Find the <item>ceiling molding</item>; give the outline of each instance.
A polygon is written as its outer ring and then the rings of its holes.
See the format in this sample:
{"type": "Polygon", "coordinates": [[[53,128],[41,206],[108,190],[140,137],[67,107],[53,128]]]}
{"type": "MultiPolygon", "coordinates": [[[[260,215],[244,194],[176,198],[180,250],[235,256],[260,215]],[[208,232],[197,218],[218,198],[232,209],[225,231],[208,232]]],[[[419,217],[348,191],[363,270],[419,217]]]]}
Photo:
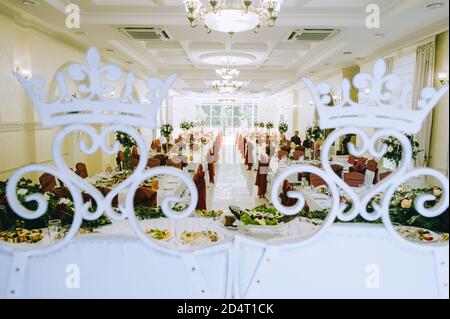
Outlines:
{"type": "Polygon", "coordinates": [[[444,19],[424,29],[419,32],[414,33],[388,45],[374,52],[370,55],[363,59],[359,64],[364,64],[374,60],[381,57],[385,57],[391,55],[395,55],[396,51],[404,49],[407,47],[416,45],[426,39],[436,35],[444,32],[449,31],[449,19],[444,19]]]}

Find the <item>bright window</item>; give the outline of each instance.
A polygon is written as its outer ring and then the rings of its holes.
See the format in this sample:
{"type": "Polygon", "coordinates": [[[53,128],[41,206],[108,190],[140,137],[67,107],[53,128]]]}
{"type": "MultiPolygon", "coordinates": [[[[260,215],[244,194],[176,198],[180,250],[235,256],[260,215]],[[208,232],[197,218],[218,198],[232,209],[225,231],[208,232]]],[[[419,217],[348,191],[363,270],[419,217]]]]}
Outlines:
{"type": "Polygon", "coordinates": [[[258,117],[258,105],[255,101],[241,100],[234,101],[219,102],[215,101],[201,101],[195,105],[195,117],[196,121],[205,120],[207,129],[208,128],[220,129],[225,132],[233,132],[238,129],[244,129],[251,128],[258,117]]]}

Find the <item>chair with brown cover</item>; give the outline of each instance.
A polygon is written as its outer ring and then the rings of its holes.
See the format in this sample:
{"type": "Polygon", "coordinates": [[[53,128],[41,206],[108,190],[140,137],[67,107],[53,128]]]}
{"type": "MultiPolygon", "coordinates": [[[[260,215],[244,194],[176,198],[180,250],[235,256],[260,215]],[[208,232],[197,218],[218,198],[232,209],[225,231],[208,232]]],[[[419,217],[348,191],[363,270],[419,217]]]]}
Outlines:
{"type": "Polygon", "coordinates": [[[279,150],[277,154],[278,159],[280,159],[280,161],[283,157],[287,157],[289,154],[289,153],[283,150],[279,150]]]}
{"type": "Polygon", "coordinates": [[[121,149],[118,153],[117,158],[116,156],[116,161],[117,165],[121,171],[122,170],[124,169],[125,156],[123,151],[121,149]]]}
{"type": "Polygon", "coordinates": [[[132,150],[132,152],[131,157],[136,159],[139,160],[139,151],[137,147],[133,147],[132,150]]]}
{"type": "Polygon", "coordinates": [[[76,170],[76,174],[80,176],[82,178],[86,178],[88,177],[88,173],[87,168],[85,163],[80,162],[75,165],[76,170]]]}
{"type": "Polygon", "coordinates": [[[336,174],[337,175],[341,178],[342,178],[343,168],[343,166],[338,164],[332,164],[331,167],[332,169],[336,174]]]}
{"type": "Polygon", "coordinates": [[[349,167],[349,171],[351,172],[355,171],[360,173],[365,174],[366,168],[366,158],[364,157],[359,157],[361,158],[356,158],[356,159],[353,166],[349,167]]]}
{"type": "Polygon", "coordinates": [[[165,154],[158,154],[153,157],[156,158],[160,159],[160,164],[161,166],[165,166],[166,165],[166,161],[168,158],[169,157],[165,154]]]}
{"type": "Polygon", "coordinates": [[[64,186],[57,187],[57,185],[56,178],[52,175],[48,173],[44,173],[39,177],[39,181],[43,192],[51,192],[56,195],[57,198],[67,198],[72,200],[72,196],[68,188],[64,186]]]}
{"type": "Polygon", "coordinates": [[[348,155],[347,163],[351,165],[352,166],[354,165],[357,159],[356,157],[350,154],[351,155],[348,155]]]}
{"type": "Polygon", "coordinates": [[[202,164],[200,164],[196,172],[193,177],[193,181],[196,186],[198,194],[198,199],[196,209],[199,210],[206,210],[206,189],[205,172],[204,172],[202,164]]]}
{"type": "Polygon", "coordinates": [[[285,145],[281,147],[281,151],[282,150],[288,153],[289,154],[291,150],[291,148],[292,147],[288,146],[285,145]]]}
{"type": "Polygon", "coordinates": [[[160,140],[153,140],[151,144],[151,149],[158,151],[156,152],[161,152],[161,144],[160,140]]]}
{"type": "Polygon", "coordinates": [[[349,186],[354,187],[359,187],[363,185],[364,185],[364,177],[365,175],[359,172],[353,171],[355,172],[351,172],[344,174],[344,180],[349,186]]]}
{"type": "Polygon", "coordinates": [[[289,207],[293,206],[297,203],[297,199],[289,197],[287,193],[291,191],[295,191],[295,189],[292,184],[290,184],[286,179],[283,183],[282,191],[279,196],[281,200],[281,204],[284,206],[289,207]]]}
{"type": "Polygon", "coordinates": [[[130,160],[130,163],[131,169],[135,169],[138,165],[139,164],[139,160],[133,157],[132,157],[128,160],[130,160]]]}
{"type": "Polygon", "coordinates": [[[39,181],[43,192],[49,192],[53,191],[56,187],[57,186],[55,177],[52,175],[48,173],[44,173],[39,177],[39,181]]]}
{"type": "Polygon", "coordinates": [[[161,166],[161,160],[160,158],[152,157],[153,158],[149,158],[147,162],[147,167],[150,168],[157,167],[161,166]]]}
{"type": "Polygon", "coordinates": [[[385,172],[380,174],[379,175],[379,180],[381,181],[390,175],[392,172],[388,171],[385,172]]]}
{"type": "Polygon", "coordinates": [[[367,159],[365,157],[361,157],[357,159],[354,166],[359,168],[361,169],[366,168],[366,163],[367,159]]]}
{"type": "Polygon", "coordinates": [[[137,188],[134,198],[134,204],[135,206],[140,205],[144,205],[150,207],[156,207],[157,205],[157,191],[150,189],[152,188],[142,186],[142,187],[137,188]]]}
{"type": "Polygon", "coordinates": [[[324,180],[319,176],[311,173],[310,176],[310,182],[313,187],[317,187],[319,186],[326,185],[326,181],[324,180]]]}
{"type": "Polygon", "coordinates": [[[374,174],[373,184],[374,184],[378,183],[379,179],[378,172],[378,163],[373,159],[372,159],[368,161],[367,162],[366,166],[367,170],[372,171],[375,175],[374,174]]]}
{"type": "Polygon", "coordinates": [[[298,173],[298,181],[301,182],[304,177],[306,179],[309,184],[310,182],[310,173],[302,172],[304,173],[298,173]]]}
{"type": "Polygon", "coordinates": [[[269,157],[265,154],[263,154],[259,163],[257,171],[255,185],[258,186],[258,195],[260,198],[264,197],[267,191],[267,177],[269,169],[270,162],[269,157]]]}
{"type": "Polygon", "coordinates": [[[182,169],[182,163],[180,159],[178,158],[174,158],[172,159],[168,159],[166,162],[166,166],[178,168],[178,169],[182,169]]]}
{"type": "Polygon", "coordinates": [[[296,150],[295,152],[294,150],[293,156],[293,160],[296,161],[300,159],[301,157],[305,155],[305,152],[301,150],[296,150]]]}

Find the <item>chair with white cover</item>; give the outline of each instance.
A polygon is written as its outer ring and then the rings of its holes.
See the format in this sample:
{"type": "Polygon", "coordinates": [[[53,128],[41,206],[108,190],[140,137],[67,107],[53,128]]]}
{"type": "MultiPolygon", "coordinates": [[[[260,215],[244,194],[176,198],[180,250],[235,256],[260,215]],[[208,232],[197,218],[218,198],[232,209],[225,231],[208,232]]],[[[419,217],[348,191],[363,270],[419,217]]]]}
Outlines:
{"type": "Polygon", "coordinates": [[[0,246],[0,298],[127,298],[154,298],[158,299],[175,298],[189,299],[194,298],[231,298],[229,260],[231,252],[231,243],[220,244],[202,251],[190,252],[167,251],[153,248],[136,237],[116,236],[88,237],[74,238],[68,245],[55,251],[41,255],[27,252],[7,249],[4,245],[0,246]]]}
{"type": "Polygon", "coordinates": [[[318,238],[311,238],[308,243],[294,240],[286,241],[279,245],[253,241],[239,235],[235,239],[236,259],[238,263],[235,268],[237,271],[234,283],[234,294],[235,298],[263,299],[278,298],[282,299],[323,298],[351,299],[392,298],[441,298],[448,299],[450,293],[447,289],[449,256],[448,246],[425,251],[419,248],[412,248],[407,244],[394,239],[382,225],[368,224],[339,224],[333,224],[318,238]],[[415,284],[410,284],[413,277],[415,284]]]}

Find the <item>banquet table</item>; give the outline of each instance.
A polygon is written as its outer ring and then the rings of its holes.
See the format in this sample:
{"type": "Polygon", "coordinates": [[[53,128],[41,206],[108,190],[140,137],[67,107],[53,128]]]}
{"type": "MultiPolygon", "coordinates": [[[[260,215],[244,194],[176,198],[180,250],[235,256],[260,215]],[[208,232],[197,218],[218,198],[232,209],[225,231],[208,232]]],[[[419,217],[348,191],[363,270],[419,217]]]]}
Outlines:
{"type": "MultiPolygon", "coordinates": [[[[175,177],[170,175],[163,175],[159,177],[159,187],[157,191],[157,203],[159,204],[168,196],[175,196],[182,197],[186,192],[187,187],[182,181],[175,177]]],[[[104,173],[100,173],[86,179],[90,184],[95,185],[102,180],[108,180],[113,175],[104,173]]],[[[118,197],[119,205],[125,202],[128,191],[128,187],[119,192],[118,197]]]]}
{"type": "MultiPolygon", "coordinates": [[[[149,238],[165,248],[178,251],[189,251],[196,250],[232,241],[237,234],[246,234],[238,229],[232,230],[223,226],[222,222],[218,218],[202,217],[194,216],[179,220],[164,217],[142,220],[137,221],[143,231],[151,229],[169,229],[170,235],[167,240],[157,240],[150,237],[149,238]],[[203,230],[210,230],[216,232],[219,236],[219,241],[214,243],[210,242],[200,242],[193,244],[185,244],[180,239],[181,233],[185,231],[201,231],[203,230]]],[[[304,218],[297,218],[292,221],[284,225],[282,232],[277,235],[256,235],[253,237],[263,240],[269,244],[281,243],[285,241],[299,240],[306,239],[317,231],[320,227],[321,221],[304,218]]],[[[99,227],[91,232],[77,234],[75,238],[89,238],[96,239],[111,237],[133,239],[140,240],[127,219],[123,220],[113,220],[111,224],[99,227]]],[[[60,240],[51,239],[49,233],[48,229],[43,229],[43,239],[37,243],[31,244],[27,243],[13,244],[32,249],[41,249],[52,245],[60,240]]]]}

